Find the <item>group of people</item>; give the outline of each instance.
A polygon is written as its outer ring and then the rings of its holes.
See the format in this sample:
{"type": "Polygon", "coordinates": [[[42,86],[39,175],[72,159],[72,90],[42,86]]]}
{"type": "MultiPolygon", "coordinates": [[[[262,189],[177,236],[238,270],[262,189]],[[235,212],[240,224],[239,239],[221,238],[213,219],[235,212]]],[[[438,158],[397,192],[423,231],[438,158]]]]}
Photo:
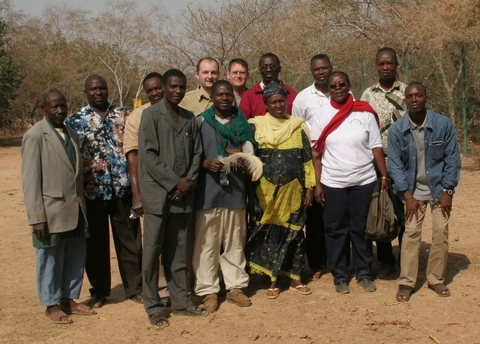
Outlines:
{"type": "MultiPolygon", "coordinates": [[[[253,303],[245,293],[250,274],[267,275],[271,281],[265,297],[276,300],[282,291],[281,278],[288,279],[290,291],[303,295],[313,293],[301,279],[308,260],[313,282],[329,269],[337,292],[348,293],[350,253],[356,279],[366,292],[375,292],[372,242],[365,237],[366,222],[374,186],[379,179],[382,190],[393,187],[397,205],[405,215],[400,257],[401,269],[396,299],[400,302],[409,300],[416,284],[422,224],[428,202],[433,214],[433,236],[427,271],[428,286],[440,296],[449,296],[450,292],[444,283],[448,251],[448,227],[454,190],[458,183],[461,163],[454,127],[449,119],[426,108],[427,93],[424,86],[417,82],[406,85],[397,80],[397,56],[392,48],[381,48],[375,57],[380,82],[364,91],[361,100],[354,100],[347,73],[332,70],[330,59],[324,54],[314,55],[310,65],[314,83],[299,93],[279,79],[281,60],[273,53],[262,54],[258,67],[263,79],[247,90],[248,63],[240,58],[230,61],[225,80],[221,80],[218,62],[209,56],[198,61],[195,76],[200,86],[186,93],[186,76],[178,69],[148,74],[142,84],[150,102],[130,113],[122,107],[109,103],[107,83],[101,75],[90,75],[84,83],[88,106],[67,117],[66,98],[59,89],[49,89],[43,94],[42,107],[46,116],[24,135],[22,147],[22,178],[27,212],[37,259],[37,281],[41,304],[47,307],[45,314],[54,323],[72,323],[71,314],[95,314],[94,308],[102,307],[110,294],[109,220],[126,298],[144,304],[151,325],[161,328],[169,325],[167,306],[177,315],[199,316],[216,311],[223,279],[227,301],[246,308],[253,303]],[[81,291],[84,267],[91,286],[91,298],[84,304],[75,302],[81,291]],[[143,244],[139,220],[140,215],[144,217],[143,244]],[[200,306],[191,300],[194,294],[203,299],[200,306]]],[[[377,242],[377,254],[386,275],[398,264],[390,242],[377,242]]]]}

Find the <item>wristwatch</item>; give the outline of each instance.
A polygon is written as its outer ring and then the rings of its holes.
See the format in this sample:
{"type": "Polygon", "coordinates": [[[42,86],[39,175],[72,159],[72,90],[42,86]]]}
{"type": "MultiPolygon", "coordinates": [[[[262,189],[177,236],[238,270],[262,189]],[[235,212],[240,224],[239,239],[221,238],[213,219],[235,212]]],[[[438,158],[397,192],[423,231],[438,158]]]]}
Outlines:
{"type": "Polygon", "coordinates": [[[454,192],[454,191],[453,187],[452,189],[448,188],[444,188],[443,191],[444,192],[451,196],[453,196],[454,192]]]}

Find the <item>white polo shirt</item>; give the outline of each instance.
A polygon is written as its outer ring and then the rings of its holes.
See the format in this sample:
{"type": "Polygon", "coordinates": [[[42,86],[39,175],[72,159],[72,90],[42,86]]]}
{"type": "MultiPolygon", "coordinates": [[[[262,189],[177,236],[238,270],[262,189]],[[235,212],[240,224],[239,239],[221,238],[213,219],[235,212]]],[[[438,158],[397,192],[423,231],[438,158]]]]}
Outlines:
{"type": "Polygon", "coordinates": [[[303,118],[307,124],[311,132],[311,138],[313,142],[317,140],[321,132],[313,132],[312,127],[313,119],[319,115],[319,109],[326,104],[329,103],[330,98],[326,96],[321,92],[317,90],[314,82],[312,85],[306,88],[298,93],[293,103],[292,114],[293,116],[303,118]]]}
{"type": "MultiPolygon", "coordinates": [[[[382,147],[382,141],[379,129],[374,115],[369,112],[359,112],[353,111],[340,126],[327,137],[325,144],[325,150],[322,156],[322,166],[321,183],[333,188],[344,188],[352,186],[366,185],[376,180],[376,174],[374,168],[374,158],[372,148],[382,147]]],[[[338,111],[329,104],[320,109],[320,115],[315,117],[315,120],[312,125],[312,131],[321,133],[323,129],[330,121],[338,111]]]]}

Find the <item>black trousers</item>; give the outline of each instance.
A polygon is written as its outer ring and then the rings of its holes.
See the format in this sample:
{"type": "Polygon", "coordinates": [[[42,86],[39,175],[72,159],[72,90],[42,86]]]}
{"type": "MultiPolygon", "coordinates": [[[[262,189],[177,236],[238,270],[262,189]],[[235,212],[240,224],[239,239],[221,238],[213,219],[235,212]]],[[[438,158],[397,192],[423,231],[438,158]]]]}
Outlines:
{"type": "Polygon", "coordinates": [[[314,201],[312,206],[307,209],[306,232],[306,246],[307,258],[310,269],[314,271],[318,271],[326,266],[327,262],[327,258],[324,229],[323,208],[320,204],[314,201]]]}
{"type": "Polygon", "coordinates": [[[349,237],[352,245],[354,267],[357,280],[361,280],[365,278],[372,279],[371,267],[372,265],[372,242],[366,238],[365,234],[366,222],[372,193],[375,182],[366,185],[343,188],[332,188],[322,184],[325,196],[324,219],[328,260],[335,284],[347,282],[347,268],[346,245],[349,237]]]}
{"type": "Polygon", "coordinates": [[[87,241],[86,273],[92,287],[90,291],[91,295],[97,294],[103,296],[109,296],[111,285],[109,222],[110,221],[119,270],[127,298],[142,292],[141,260],[142,254],[141,233],[139,220],[130,220],[129,215],[131,204],[131,197],[122,199],[104,200],[86,200],[88,225],[90,237],[87,241]]]}

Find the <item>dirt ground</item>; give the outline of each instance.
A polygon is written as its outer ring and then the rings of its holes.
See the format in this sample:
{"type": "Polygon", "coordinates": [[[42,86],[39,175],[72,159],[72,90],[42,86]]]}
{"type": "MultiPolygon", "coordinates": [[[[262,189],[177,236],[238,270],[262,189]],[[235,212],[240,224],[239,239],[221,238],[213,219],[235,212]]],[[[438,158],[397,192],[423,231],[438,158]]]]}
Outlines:
{"type": "MultiPolygon", "coordinates": [[[[21,163],[19,142],[14,140],[0,147],[0,220],[1,224],[0,247],[0,342],[17,343],[203,343],[385,343],[480,343],[480,256],[477,251],[480,244],[479,229],[480,159],[474,158],[464,159],[460,185],[456,190],[450,233],[450,251],[446,279],[452,293],[451,298],[440,298],[426,286],[425,265],[431,234],[428,224],[424,230],[419,280],[416,292],[409,303],[398,304],[395,300],[396,285],[395,276],[390,280],[375,280],[378,290],[374,293],[366,293],[353,279],[350,284],[351,294],[339,295],[334,290],[332,277],[329,273],[317,281],[308,283],[314,292],[308,297],[285,289],[275,301],[264,297],[269,282],[255,277],[247,291],[254,304],[248,308],[240,308],[221,299],[220,309],[214,314],[199,318],[171,316],[169,328],[156,331],[149,323],[142,305],[125,300],[113,251],[111,255],[113,270],[112,294],[106,305],[94,317],[74,316],[72,325],[57,325],[49,322],[43,317],[44,309],[39,303],[35,280],[35,258],[25,212],[21,184],[21,163]]],[[[85,277],[81,301],[88,299],[89,283],[85,277]]]]}

